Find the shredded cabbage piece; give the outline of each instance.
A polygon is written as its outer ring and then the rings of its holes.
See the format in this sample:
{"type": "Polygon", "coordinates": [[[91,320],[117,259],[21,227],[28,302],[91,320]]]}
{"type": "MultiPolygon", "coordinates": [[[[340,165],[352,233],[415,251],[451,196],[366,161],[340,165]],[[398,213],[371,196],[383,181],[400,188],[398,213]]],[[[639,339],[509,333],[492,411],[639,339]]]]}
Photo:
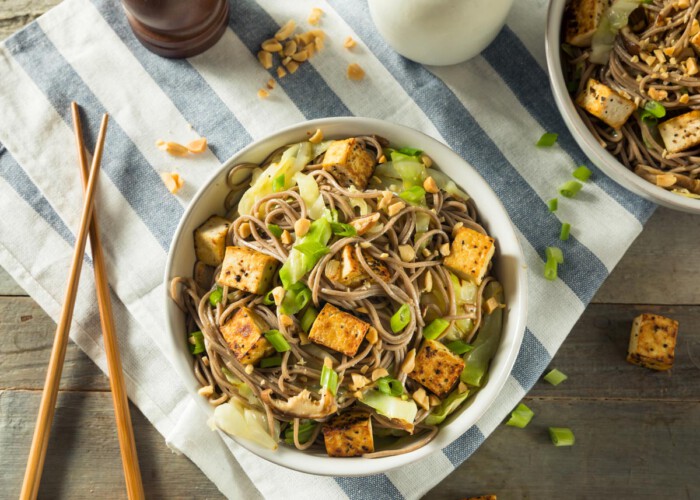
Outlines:
{"type": "MultiPolygon", "coordinates": [[[[267,431],[267,420],[265,415],[259,411],[244,407],[241,403],[235,400],[231,400],[228,402],[215,407],[213,421],[217,428],[232,436],[250,440],[264,447],[274,450],[278,448],[277,440],[272,437],[267,431]]],[[[279,436],[279,425],[276,421],[275,426],[276,436],[279,436]]]]}
{"type": "Polygon", "coordinates": [[[318,219],[323,216],[325,205],[316,180],[311,176],[298,171],[292,179],[299,187],[300,195],[306,206],[309,217],[314,220],[318,219]]]}
{"type": "MultiPolygon", "coordinates": [[[[348,201],[350,205],[354,208],[359,208],[360,212],[360,216],[369,215],[370,211],[370,207],[363,198],[359,197],[349,197],[348,201]]],[[[355,193],[361,193],[354,185],[350,185],[348,191],[355,193]]]]}
{"type": "Polygon", "coordinates": [[[361,402],[375,409],[380,414],[389,418],[398,420],[404,422],[412,427],[417,413],[417,404],[412,400],[404,400],[399,397],[391,396],[375,390],[369,390],[364,392],[361,402]]]}
{"type": "Polygon", "coordinates": [[[611,6],[603,13],[598,27],[592,39],[590,61],[599,64],[606,64],[613,47],[614,41],[620,29],[627,25],[629,16],[642,2],[642,0],[614,0],[611,6]]]}

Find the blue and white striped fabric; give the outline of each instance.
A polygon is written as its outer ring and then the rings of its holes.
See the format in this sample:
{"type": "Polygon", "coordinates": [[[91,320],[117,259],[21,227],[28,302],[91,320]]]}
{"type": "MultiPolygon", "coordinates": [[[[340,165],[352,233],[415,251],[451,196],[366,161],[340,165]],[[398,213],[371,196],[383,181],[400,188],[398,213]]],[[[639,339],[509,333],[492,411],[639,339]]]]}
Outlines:
{"type": "MultiPolygon", "coordinates": [[[[357,0],[298,0],[293,2],[238,0],[232,3],[231,23],[222,40],[205,54],[181,62],[162,59],[145,50],[133,36],[115,0],[68,0],[0,45],[0,211],[0,263],[54,319],[59,313],[82,198],[72,136],[69,103],[76,99],[87,112],[86,126],[93,144],[101,112],[112,116],[99,188],[99,211],[129,396],[176,450],[188,455],[229,498],[418,498],[468,458],[535,382],[605,278],[640,231],[654,207],[611,182],[597,170],[576,201],[562,203],[558,212],[549,213],[546,203],[576,165],[588,163],[565,128],[552,100],[545,69],[543,40],[545,0],[516,2],[507,27],[481,56],[455,67],[428,68],[405,60],[388,48],[372,27],[365,3],[357,0]],[[251,141],[301,120],[340,115],[377,117],[417,128],[449,145],[476,168],[501,198],[516,226],[530,269],[529,323],[519,357],[505,389],[487,415],[455,443],[419,463],[389,473],[363,478],[325,478],[297,473],[269,464],[207,429],[199,409],[172,375],[162,326],[163,270],[171,238],[181,215],[199,186],[222,162],[251,141]],[[256,61],[257,46],[289,18],[304,20],[317,5],[325,11],[321,26],[330,36],[327,50],[281,81],[266,101],[255,95],[270,75],[256,61]],[[153,146],[159,138],[185,142],[201,135],[209,138],[210,150],[196,158],[181,160],[168,157],[153,146]],[[557,242],[568,256],[555,283],[542,279],[544,248],[557,242]],[[179,170],[187,186],[174,197],[163,186],[158,172],[179,170]],[[349,62],[359,62],[369,75],[361,82],[348,82],[344,70],[349,62]],[[558,147],[541,149],[532,146],[544,131],[560,133],[558,147]],[[573,223],[573,237],[565,243],[557,241],[561,220],[573,223]],[[359,42],[352,52],[341,47],[347,35],[359,42]]],[[[76,308],[72,339],[106,372],[91,269],[86,265],[76,308]]]]}

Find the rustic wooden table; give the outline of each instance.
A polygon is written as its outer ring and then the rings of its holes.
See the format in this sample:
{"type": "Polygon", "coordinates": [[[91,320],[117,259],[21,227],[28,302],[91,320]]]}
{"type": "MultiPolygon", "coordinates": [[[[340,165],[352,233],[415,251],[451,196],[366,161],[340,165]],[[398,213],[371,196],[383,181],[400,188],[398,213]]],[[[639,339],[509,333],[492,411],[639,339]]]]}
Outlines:
{"type": "MultiPolygon", "coordinates": [[[[426,498],[453,498],[492,493],[502,498],[564,499],[575,498],[700,498],[700,425],[700,332],[696,326],[700,320],[700,218],[659,209],[590,305],[552,362],[570,378],[557,388],[539,382],[524,400],[537,415],[526,430],[500,426],[470,459],[435,487],[426,498]],[[625,357],[631,320],[643,310],[670,316],[681,322],[676,362],[672,372],[658,373],[626,364],[625,357]],[[556,448],[549,443],[546,428],[551,425],[572,427],[578,440],[573,448],[556,448]]],[[[40,493],[43,498],[124,498],[124,486],[107,377],[74,345],[70,343],[40,493]]],[[[0,491],[3,498],[18,496],[38,406],[55,325],[37,305],[0,268],[0,491]]],[[[132,406],[133,419],[146,493],[149,498],[222,497],[216,488],[187,458],[172,454],[155,428],[132,406]]],[[[0,5],[0,40],[5,38],[61,0],[1,0],[0,5]]]]}

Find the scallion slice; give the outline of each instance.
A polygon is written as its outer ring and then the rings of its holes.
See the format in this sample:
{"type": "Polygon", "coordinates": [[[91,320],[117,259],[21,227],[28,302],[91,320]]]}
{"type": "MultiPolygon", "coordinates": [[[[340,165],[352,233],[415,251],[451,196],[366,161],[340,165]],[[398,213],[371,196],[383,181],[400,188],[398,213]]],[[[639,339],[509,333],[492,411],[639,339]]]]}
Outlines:
{"type": "Polygon", "coordinates": [[[275,224],[268,224],[267,227],[271,234],[273,234],[275,237],[280,238],[283,232],[279,225],[275,224]]]}
{"type": "Polygon", "coordinates": [[[471,351],[474,349],[474,346],[460,340],[455,340],[445,345],[449,350],[458,355],[461,355],[471,351]]]}
{"type": "Polygon", "coordinates": [[[334,395],[336,395],[338,386],[338,374],[331,367],[324,363],[321,374],[320,381],[320,385],[326,388],[334,395]]]}
{"type": "Polygon", "coordinates": [[[550,212],[555,212],[558,208],[558,198],[555,198],[551,199],[547,202],[548,208],[550,212]]]}
{"type": "Polygon", "coordinates": [[[409,156],[417,156],[421,154],[422,154],[422,150],[414,148],[408,147],[403,147],[396,150],[400,153],[409,156]]]}
{"type": "Polygon", "coordinates": [[[393,332],[397,333],[405,328],[409,323],[411,319],[411,311],[408,304],[403,304],[390,319],[390,325],[393,332]]]}
{"type": "Polygon", "coordinates": [[[302,253],[311,259],[316,261],[331,250],[325,245],[318,241],[308,239],[304,241],[295,245],[294,244],[294,249],[302,253]]]}
{"type": "Polygon", "coordinates": [[[666,114],[666,110],[664,106],[660,103],[653,100],[649,100],[644,106],[644,110],[650,113],[656,118],[664,118],[666,114]]]}
{"type": "Polygon", "coordinates": [[[285,352],[290,349],[290,345],[282,334],[279,330],[274,329],[267,331],[264,335],[265,337],[275,349],[278,352],[285,352]]]}
{"type": "Polygon", "coordinates": [[[377,380],[376,385],[377,389],[381,392],[385,394],[397,397],[401,396],[404,392],[404,387],[400,381],[391,377],[387,376],[381,378],[377,380]]]}
{"type": "Polygon", "coordinates": [[[303,282],[297,282],[290,286],[286,291],[279,310],[284,314],[295,314],[304,308],[308,304],[311,299],[311,291],[303,282]]]}
{"type": "Polygon", "coordinates": [[[217,287],[214,291],[213,290],[209,296],[209,301],[212,306],[216,306],[219,302],[220,303],[223,297],[223,290],[222,288],[217,286],[217,287]]]}
{"type": "Polygon", "coordinates": [[[273,179],[273,192],[279,192],[284,190],[285,184],[285,176],[286,175],[282,174],[273,179]]]}
{"type": "Polygon", "coordinates": [[[534,412],[528,407],[525,404],[521,403],[512,411],[510,419],[506,423],[506,425],[521,428],[525,428],[529,423],[534,416],[534,412]]]}
{"type": "Polygon", "coordinates": [[[204,338],[202,331],[196,331],[191,333],[188,337],[188,341],[190,352],[194,355],[199,354],[205,351],[204,338]]]}
{"type": "Polygon", "coordinates": [[[567,428],[550,427],[549,430],[550,439],[555,446],[573,446],[575,442],[575,437],[571,429],[567,428]]]}
{"type": "Polygon", "coordinates": [[[552,369],[551,371],[544,376],[544,380],[553,385],[553,386],[557,386],[568,378],[564,373],[556,369],[552,369]]]}
{"type": "Polygon", "coordinates": [[[275,304],[275,302],[272,289],[264,296],[263,300],[263,304],[267,305],[271,305],[275,304]]]}
{"type": "Polygon", "coordinates": [[[559,193],[563,196],[569,198],[573,197],[582,189],[583,185],[578,181],[572,180],[573,181],[568,181],[559,187],[559,193]]]}
{"type": "Polygon", "coordinates": [[[406,189],[399,194],[399,197],[406,201],[410,203],[417,204],[423,202],[425,195],[425,191],[422,187],[418,186],[413,186],[407,189],[406,189]]]}
{"type": "Polygon", "coordinates": [[[264,358],[260,360],[260,367],[263,368],[268,368],[281,366],[282,362],[282,360],[281,356],[277,355],[272,357],[264,358]]]}
{"type": "Polygon", "coordinates": [[[315,320],[318,315],[318,311],[312,306],[309,306],[305,311],[301,319],[301,326],[303,331],[307,333],[309,332],[315,320]]]}
{"type": "Polygon", "coordinates": [[[357,235],[357,230],[351,225],[346,223],[334,222],[330,222],[332,233],[341,237],[352,237],[357,235]]]}
{"type": "Polygon", "coordinates": [[[432,340],[437,339],[447,328],[450,322],[441,318],[436,318],[429,324],[423,329],[423,335],[425,339],[432,340]]]}
{"type": "Polygon", "coordinates": [[[536,144],[537,147],[549,147],[553,146],[556,142],[558,138],[558,133],[545,133],[541,137],[536,144]]]}
{"type": "MultiPolygon", "coordinates": [[[[315,429],[318,424],[314,421],[305,419],[300,421],[298,429],[298,439],[300,444],[306,443],[311,437],[315,429]]],[[[294,446],[294,427],[291,421],[284,432],[284,441],[289,445],[294,446]]]]}
{"type": "Polygon", "coordinates": [[[585,182],[592,176],[592,171],[585,166],[586,165],[581,165],[573,171],[572,176],[577,179],[581,181],[585,182]]]}
{"type": "Polygon", "coordinates": [[[560,240],[562,241],[566,241],[569,239],[571,226],[569,223],[564,222],[561,227],[560,236],[560,240]]]}
{"type": "Polygon", "coordinates": [[[557,247],[546,247],[546,258],[555,260],[556,264],[563,264],[564,262],[563,252],[557,247]]]}
{"type": "Polygon", "coordinates": [[[544,277],[548,280],[553,281],[557,279],[557,262],[553,259],[548,259],[545,264],[544,271],[544,277]]]}

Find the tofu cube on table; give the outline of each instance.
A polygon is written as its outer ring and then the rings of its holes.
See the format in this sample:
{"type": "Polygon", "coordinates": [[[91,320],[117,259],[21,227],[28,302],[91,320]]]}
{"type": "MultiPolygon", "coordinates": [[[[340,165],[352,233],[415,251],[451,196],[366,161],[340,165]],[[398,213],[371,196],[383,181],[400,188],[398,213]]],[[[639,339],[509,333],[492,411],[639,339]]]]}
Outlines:
{"type": "Polygon", "coordinates": [[[663,122],[658,125],[658,129],[666,149],[670,153],[675,153],[689,149],[700,144],[700,111],[695,110],[670,119],[663,122]]]}
{"type": "Polygon", "coordinates": [[[314,322],[309,333],[309,340],[344,354],[349,357],[353,357],[357,352],[359,347],[370,328],[369,324],[348,313],[341,310],[329,303],[326,303],[314,322]]]}
{"type": "Polygon", "coordinates": [[[194,245],[197,259],[205,264],[215,267],[219,266],[223,261],[226,248],[226,239],[231,221],[219,216],[212,216],[194,231],[194,245]]]}
{"type": "Polygon", "coordinates": [[[373,153],[368,151],[354,138],[342,140],[332,141],[323,158],[322,165],[323,169],[331,174],[341,186],[348,187],[352,184],[360,190],[364,190],[369,180],[373,173],[376,160],[373,153]]]}
{"type": "Polygon", "coordinates": [[[425,340],[416,357],[414,370],[408,376],[428,389],[440,398],[444,398],[456,384],[465,366],[464,360],[450,351],[445,345],[438,341],[432,340],[425,340]]]}
{"type": "Polygon", "coordinates": [[[652,314],[642,314],[634,319],[629,343],[627,361],[633,364],[656,370],[669,370],[673,365],[678,329],[678,322],[669,318],[652,314]]]}
{"type": "Polygon", "coordinates": [[[482,282],[484,276],[488,270],[489,264],[495,252],[495,240],[489,236],[478,232],[470,228],[462,227],[457,230],[452,243],[450,254],[444,258],[444,265],[462,279],[466,279],[478,285],[482,282]]]}
{"type": "Polygon", "coordinates": [[[568,4],[565,16],[565,42],[580,47],[590,47],[594,35],[600,23],[603,14],[611,0],[573,0],[568,4]]]}
{"type": "Polygon", "coordinates": [[[244,247],[228,246],[218,280],[222,284],[241,290],[260,295],[268,291],[272,282],[279,263],[275,258],[254,250],[244,247]]]}
{"type": "Polygon", "coordinates": [[[369,414],[360,411],[354,410],[336,416],[323,425],[322,429],[326,450],[329,456],[338,457],[347,457],[360,456],[366,453],[370,453],[374,451],[374,447],[371,418],[369,414]]]}
{"type": "Polygon", "coordinates": [[[252,309],[245,307],[241,307],[235,314],[220,327],[221,332],[223,337],[238,360],[243,364],[249,364],[253,365],[259,362],[259,360],[272,354],[274,350],[273,346],[269,342],[264,336],[264,333],[270,329],[269,325],[252,309]]]}
{"type": "Polygon", "coordinates": [[[593,116],[601,120],[614,129],[618,129],[622,127],[636,108],[635,103],[629,99],[625,98],[609,87],[592,78],[587,81],[586,89],[576,98],[576,104],[593,116]]]}

